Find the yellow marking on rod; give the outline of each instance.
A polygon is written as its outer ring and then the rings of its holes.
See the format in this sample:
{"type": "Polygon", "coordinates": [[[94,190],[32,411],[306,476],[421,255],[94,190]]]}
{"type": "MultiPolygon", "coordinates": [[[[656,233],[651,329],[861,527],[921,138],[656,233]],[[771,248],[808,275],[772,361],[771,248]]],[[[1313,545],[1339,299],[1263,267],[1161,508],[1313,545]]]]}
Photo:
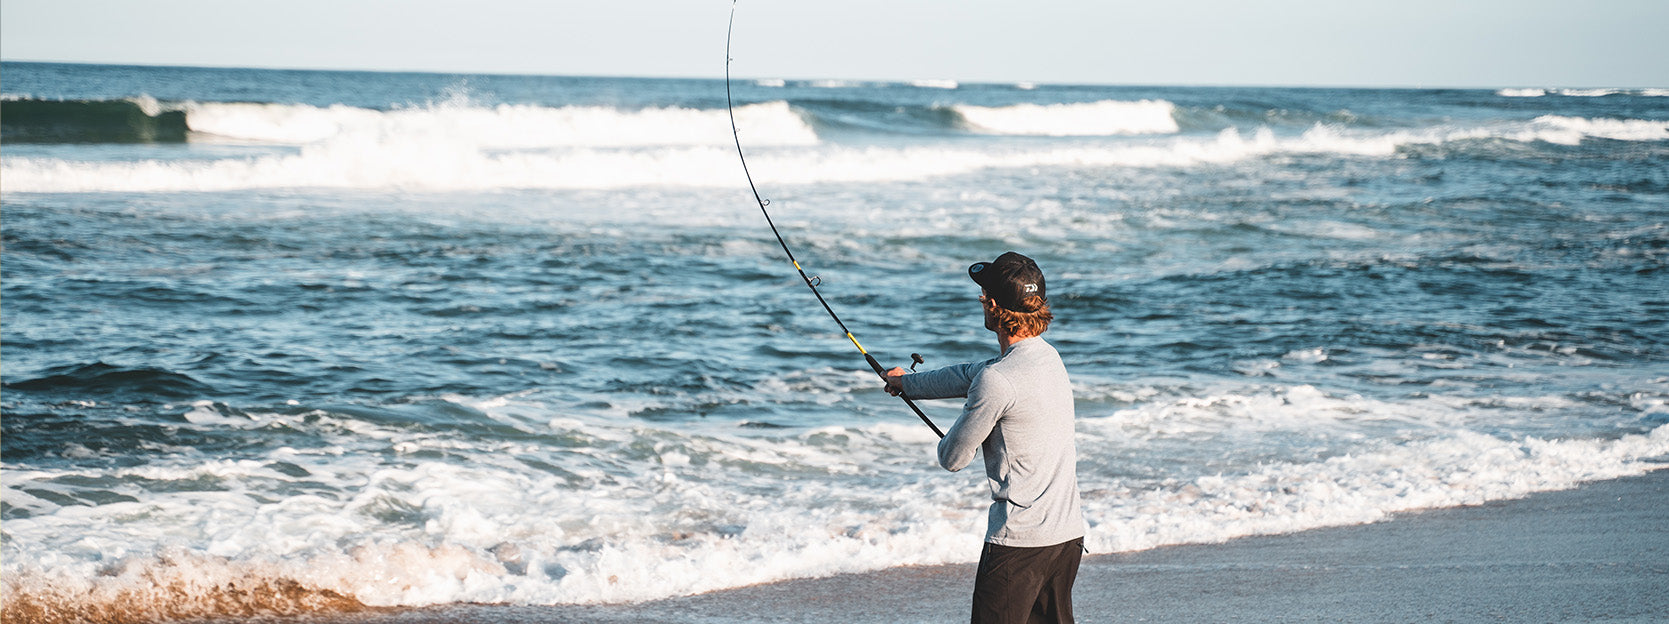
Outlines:
{"type": "Polygon", "coordinates": [[[858,342],[852,334],[849,331],[846,335],[851,342],[859,349],[860,353],[867,355],[867,351],[858,342]]]}
{"type": "Polygon", "coordinates": [[[795,259],[794,261],[792,261],[797,270],[802,271],[804,271],[795,259]]]}

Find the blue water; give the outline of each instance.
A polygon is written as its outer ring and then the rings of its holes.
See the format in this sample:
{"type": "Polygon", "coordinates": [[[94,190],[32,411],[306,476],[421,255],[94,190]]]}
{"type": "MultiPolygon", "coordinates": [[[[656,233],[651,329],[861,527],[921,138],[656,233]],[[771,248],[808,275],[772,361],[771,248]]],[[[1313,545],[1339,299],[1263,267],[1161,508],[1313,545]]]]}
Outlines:
{"type": "MultiPolygon", "coordinates": [[[[932,464],[933,435],[880,386],[792,270],[752,201],[731,141],[723,81],[282,71],[4,63],[0,171],[4,494],[0,501],[7,594],[72,613],[220,598],[226,583],[288,583],[370,604],[640,600],[784,578],[976,558],[988,498],[980,474],[944,474],[932,464]]],[[[1058,320],[1048,334],[1073,374],[1090,551],[1106,552],[1377,520],[1394,511],[1482,502],[1647,471],[1669,452],[1669,91],[1275,89],[739,80],[737,120],[755,179],[796,255],[864,346],[890,365],[920,351],[931,366],[995,355],[964,267],[1014,249],[1039,260],[1058,320]]],[[[936,401],[928,414],[947,427],[959,406],[936,401]]],[[[285,595],[260,609],[313,604],[285,595]]]]}

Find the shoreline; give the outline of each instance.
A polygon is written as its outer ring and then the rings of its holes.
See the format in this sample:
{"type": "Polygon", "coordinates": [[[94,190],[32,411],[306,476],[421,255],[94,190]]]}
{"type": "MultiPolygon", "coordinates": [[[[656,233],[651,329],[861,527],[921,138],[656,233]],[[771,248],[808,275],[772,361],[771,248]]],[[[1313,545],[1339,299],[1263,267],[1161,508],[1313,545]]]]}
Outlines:
{"type": "MultiPolygon", "coordinates": [[[[1075,611],[1079,622],[1412,622],[1586,621],[1647,622],[1669,620],[1669,472],[1660,468],[1644,475],[1583,484],[1579,487],[1479,505],[1399,513],[1382,522],[1235,539],[1224,543],[1171,546],[1130,553],[1085,556],[1075,590],[1075,611]]],[[[820,578],[791,580],[635,604],[555,606],[449,605],[417,609],[282,618],[288,622],[379,624],[431,624],[463,622],[566,624],[768,622],[886,623],[966,621],[974,563],[898,568],[820,578]]]]}

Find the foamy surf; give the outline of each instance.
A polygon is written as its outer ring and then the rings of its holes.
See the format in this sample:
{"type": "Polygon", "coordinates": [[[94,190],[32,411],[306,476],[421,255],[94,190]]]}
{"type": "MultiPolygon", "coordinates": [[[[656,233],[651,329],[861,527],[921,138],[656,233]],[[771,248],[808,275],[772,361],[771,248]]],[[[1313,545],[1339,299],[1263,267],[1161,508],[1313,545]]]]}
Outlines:
{"type": "MultiPolygon", "coordinates": [[[[471,146],[490,149],[520,149],[549,147],[725,146],[731,141],[727,111],[670,107],[630,110],[593,106],[552,107],[503,104],[485,107],[466,101],[454,101],[426,106],[382,111],[339,105],[324,107],[289,104],[221,103],[190,103],[183,105],[191,131],[236,140],[299,145],[346,137],[431,137],[436,146],[471,146]]],[[[758,145],[815,145],[818,141],[816,133],[782,101],[737,107],[737,122],[747,126],[751,143],[758,145]]]]}
{"type": "MultiPolygon", "coordinates": [[[[881,462],[894,463],[931,442],[887,428],[836,428],[803,434],[765,448],[753,442],[687,440],[640,459],[642,475],[617,474],[628,482],[578,499],[570,489],[505,465],[461,466],[429,462],[398,471],[347,458],[284,457],[290,463],[339,483],[339,494],[264,503],[236,493],[170,496],[90,508],[63,508],[8,522],[6,617],[39,621],[143,621],[149,618],[294,612],[453,603],[564,604],[647,600],[779,580],[908,565],[973,561],[980,524],[979,483],[953,487],[900,481],[878,500],[846,501],[840,473],[869,473],[858,444],[830,457],[829,440],[876,443],[881,462]],[[711,470],[732,462],[784,463],[815,474],[785,496],[762,497],[710,477],[711,470]],[[205,547],[169,548],[175,533],[208,536],[205,547]],[[652,503],[641,509],[626,496],[629,490],[652,503]]],[[[1082,475],[1090,551],[1105,553],[1377,521],[1399,511],[1481,503],[1651,471],[1650,459],[1669,455],[1669,425],[1649,433],[1606,440],[1503,439],[1467,432],[1310,463],[1274,463],[1251,472],[1140,486],[1082,475]]],[[[221,464],[170,474],[170,469],[145,470],[149,478],[167,481],[213,475],[256,493],[284,478],[254,464],[221,464]]],[[[69,476],[34,473],[13,477],[7,499],[29,500],[24,489],[69,476]]],[[[1095,444],[1102,424],[1091,420],[1083,444],[1095,444]]]]}
{"type": "Polygon", "coordinates": [[[1535,97],[1554,96],[1577,97],[1601,97],[1617,95],[1626,95],[1646,97],[1662,97],[1669,96],[1669,89],[1661,88],[1628,89],[1616,88],[1532,88],[1505,88],[1497,90],[1496,94],[1502,97],[1535,97]]]}
{"type": "Polygon", "coordinates": [[[910,85],[918,88],[939,89],[952,90],[957,89],[960,85],[958,81],[947,79],[917,79],[909,82],[910,85]]]}
{"type": "Polygon", "coordinates": [[[957,106],[953,109],[975,130],[995,134],[1049,136],[1108,136],[1176,133],[1181,129],[1173,117],[1175,104],[1161,100],[1132,101],[1106,101],[1077,104],[1059,104],[1047,105],[1025,104],[1003,107],[957,106]]]}
{"type": "MultiPolygon", "coordinates": [[[[11,156],[0,165],[6,192],[153,192],[296,188],[448,191],[506,189],[610,189],[659,186],[734,187],[740,174],[733,162],[733,148],[701,145],[645,148],[621,147],[506,150],[467,133],[378,130],[367,132],[349,132],[300,147],[294,154],[208,160],[148,160],[133,162],[86,162],[11,156]]],[[[1489,139],[1575,145],[1592,138],[1628,141],[1669,141],[1669,122],[1544,116],[1527,123],[1491,127],[1369,132],[1319,124],[1295,136],[1281,136],[1264,127],[1248,134],[1230,128],[1210,137],[1178,136],[1139,142],[1034,147],[1008,145],[988,148],[947,146],[859,147],[820,144],[801,147],[758,145],[750,160],[760,181],[779,186],[842,182],[903,182],[966,174],[978,171],[1040,167],[1091,168],[1111,167],[1136,168],[1224,165],[1282,154],[1328,154],[1365,157],[1394,157],[1400,148],[1489,139]]],[[[754,113],[783,123],[793,116],[784,104],[776,103],[737,113],[748,137],[754,113]]],[[[778,133],[779,140],[815,139],[797,120],[778,133]]],[[[527,140],[541,146],[553,139],[535,138],[527,140]]],[[[1047,124],[1058,123],[1063,117],[1049,115],[1047,124]]]]}
{"type": "Polygon", "coordinates": [[[1568,145],[1578,144],[1585,138],[1600,138],[1623,141],[1656,141],[1669,140],[1669,121],[1626,119],[1590,119],[1551,115],[1536,118],[1527,134],[1520,134],[1513,137],[1523,141],[1527,136],[1539,140],[1568,145]]]}
{"type": "MultiPolygon", "coordinates": [[[[305,432],[331,442],[311,449],[280,448],[256,459],[219,459],[191,454],[128,468],[7,470],[6,619],[29,613],[73,614],[67,621],[110,613],[193,615],[459,603],[562,604],[638,601],[786,579],[910,565],[973,561],[984,517],[984,480],[945,475],[931,465],[932,434],[909,423],[822,427],[774,434],[727,428],[665,429],[627,419],[555,417],[539,403],[516,397],[447,400],[516,436],[485,438],[418,430],[332,412],[225,414],[212,402],[180,406],[186,428],[305,432]]],[[[1489,435],[1453,427],[1481,407],[1475,400],[1443,397],[1398,404],[1327,393],[1308,386],[1252,385],[1199,397],[1151,396],[1126,409],[1080,417],[1079,447],[1121,450],[1088,455],[1079,469],[1092,552],[1115,552],[1377,521],[1406,510],[1478,504],[1652,471],[1669,452],[1669,424],[1643,434],[1581,440],[1489,435]],[[1216,472],[1175,464],[1177,472],[1135,479],[1122,464],[1160,462],[1170,440],[1265,432],[1298,447],[1216,472]],[[1321,460],[1303,461],[1307,443],[1336,448],[1321,460]],[[1400,436],[1362,435],[1388,426],[1404,429],[1400,436]]],[[[1642,393],[1634,399],[1643,414],[1661,413],[1661,403],[1642,393]]],[[[1325,361],[1307,351],[1288,358],[1300,364],[1325,361]]],[[[1083,384],[1079,401],[1094,400],[1102,391],[1083,384]]],[[[1523,409],[1571,407],[1552,398],[1523,409]]],[[[770,395],[801,392],[786,385],[758,390],[770,395]]]]}

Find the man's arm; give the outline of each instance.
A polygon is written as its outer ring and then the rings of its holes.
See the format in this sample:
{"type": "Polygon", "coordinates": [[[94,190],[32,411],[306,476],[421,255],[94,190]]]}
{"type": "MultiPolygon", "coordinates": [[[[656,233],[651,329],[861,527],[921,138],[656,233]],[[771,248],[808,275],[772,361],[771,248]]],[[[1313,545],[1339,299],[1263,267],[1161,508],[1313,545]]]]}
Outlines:
{"type": "Polygon", "coordinates": [[[998,420],[1013,402],[1014,393],[1007,379],[997,372],[983,371],[970,387],[964,411],[939,443],[937,449],[939,464],[948,471],[956,472],[967,466],[983,443],[990,435],[998,420]]]}
{"type": "Polygon", "coordinates": [[[885,378],[887,391],[895,397],[901,393],[912,399],[934,399],[966,397],[974,378],[990,361],[958,364],[919,373],[909,373],[901,368],[894,368],[886,372],[885,378]]]}

